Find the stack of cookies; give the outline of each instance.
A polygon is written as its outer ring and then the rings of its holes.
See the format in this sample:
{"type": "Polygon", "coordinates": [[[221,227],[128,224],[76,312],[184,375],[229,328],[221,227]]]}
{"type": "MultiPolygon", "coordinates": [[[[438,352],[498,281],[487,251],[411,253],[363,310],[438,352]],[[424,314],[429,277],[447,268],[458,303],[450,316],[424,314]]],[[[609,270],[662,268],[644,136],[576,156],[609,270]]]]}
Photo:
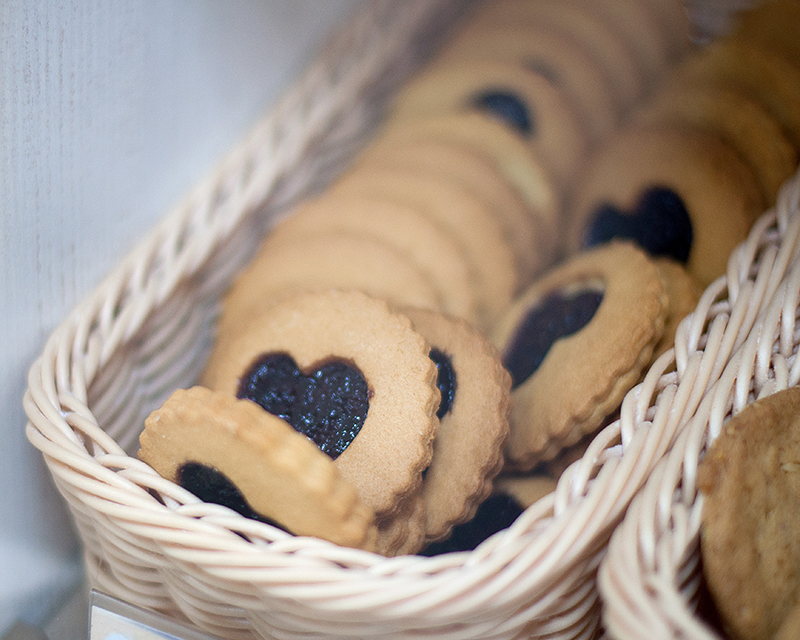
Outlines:
{"type": "MultiPolygon", "coordinates": [[[[797,161],[784,124],[756,96],[741,97],[763,126],[779,132],[772,171],[757,175],[706,114],[702,97],[689,110],[676,107],[701,90],[672,76],[701,77],[704,60],[721,54],[691,47],[687,20],[678,0],[492,0],[475,6],[453,38],[397,95],[379,132],[343,176],[276,222],[250,266],[234,282],[221,310],[217,340],[199,387],[179,391],[147,419],[139,457],[198,496],[289,531],[390,555],[468,550],[546,492],[595,432],[612,419],[623,398],[656,358],[671,347],[676,324],[695,307],[701,287],[716,276],[731,250],[797,161]]],[[[726,87],[719,96],[745,95],[746,89],[726,87]]]]}

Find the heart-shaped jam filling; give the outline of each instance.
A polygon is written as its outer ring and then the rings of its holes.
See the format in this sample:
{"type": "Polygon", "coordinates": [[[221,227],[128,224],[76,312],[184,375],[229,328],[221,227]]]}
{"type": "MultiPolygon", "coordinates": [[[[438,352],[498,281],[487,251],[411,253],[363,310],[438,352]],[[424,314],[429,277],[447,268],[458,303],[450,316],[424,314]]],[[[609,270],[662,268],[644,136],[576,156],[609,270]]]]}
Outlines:
{"type": "Polygon", "coordinates": [[[540,366],[555,341],[576,333],[589,323],[602,302],[603,292],[595,290],[584,290],[573,294],[558,292],[551,293],[529,309],[524,317],[503,356],[503,363],[512,378],[512,389],[526,381],[540,366]]]}
{"type": "Polygon", "coordinates": [[[611,205],[606,204],[599,207],[594,211],[584,236],[584,247],[589,248],[609,241],[613,238],[633,240],[652,256],[667,256],[684,263],[688,261],[693,239],[692,223],[684,202],[675,192],[668,188],[654,187],[645,191],[630,212],[624,212],[611,205]]]}
{"type": "Polygon", "coordinates": [[[441,395],[441,400],[436,414],[439,419],[443,418],[451,409],[455,398],[456,388],[456,377],[450,357],[439,349],[433,348],[429,354],[430,359],[434,362],[437,368],[437,386],[441,395]]]}
{"type": "Polygon", "coordinates": [[[230,479],[217,469],[199,462],[186,462],[178,470],[178,484],[205,502],[219,504],[227,507],[248,518],[257,520],[281,528],[276,522],[262,516],[253,510],[242,494],[230,479]]]}
{"type": "Polygon", "coordinates": [[[445,553],[474,550],[479,544],[493,534],[510,526],[524,510],[516,499],[504,493],[497,493],[491,495],[479,505],[473,518],[468,521],[453,528],[451,536],[445,540],[431,544],[422,551],[420,555],[431,557],[445,553]]]}
{"type": "Polygon", "coordinates": [[[511,92],[499,90],[487,90],[475,96],[472,101],[475,107],[497,118],[523,135],[531,135],[535,133],[534,123],[529,110],[521,98],[511,92]]]}
{"type": "Polygon", "coordinates": [[[301,372],[291,355],[282,353],[271,353],[259,357],[241,379],[237,397],[254,401],[267,411],[285,420],[297,430],[313,440],[322,451],[335,459],[344,451],[360,432],[367,415],[371,392],[361,372],[351,363],[337,359],[330,359],[308,374],[301,372]]]}

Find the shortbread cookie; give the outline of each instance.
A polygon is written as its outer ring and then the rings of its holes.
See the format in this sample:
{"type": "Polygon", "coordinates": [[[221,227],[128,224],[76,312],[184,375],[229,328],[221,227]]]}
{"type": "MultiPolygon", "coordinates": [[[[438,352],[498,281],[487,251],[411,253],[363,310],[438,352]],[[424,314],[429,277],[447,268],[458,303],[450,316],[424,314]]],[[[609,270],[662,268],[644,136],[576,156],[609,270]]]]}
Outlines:
{"type": "Polygon", "coordinates": [[[365,196],[341,195],[329,191],[316,198],[304,201],[292,214],[278,224],[271,233],[272,242],[282,238],[321,234],[331,231],[342,231],[374,237],[399,250],[409,257],[435,287],[444,311],[472,322],[478,322],[478,299],[472,279],[470,261],[465,250],[453,237],[446,227],[417,209],[391,199],[365,196]]]}
{"type": "Polygon", "coordinates": [[[400,555],[414,554],[421,550],[425,543],[426,505],[422,495],[422,488],[418,487],[411,495],[405,497],[395,513],[378,521],[376,545],[376,551],[382,555],[392,557],[400,555]]]}
{"type": "Polygon", "coordinates": [[[389,115],[390,120],[407,120],[423,116],[475,111],[491,116],[505,125],[529,145],[533,152],[543,160],[550,174],[563,189],[567,186],[587,154],[588,135],[577,110],[565,93],[557,88],[542,75],[524,67],[522,63],[510,61],[471,61],[437,64],[416,77],[397,94],[389,115]]]}
{"type": "Polygon", "coordinates": [[[576,0],[493,0],[480,5],[471,20],[498,27],[535,25],[545,27],[552,32],[566,34],[580,44],[599,62],[610,81],[620,109],[623,113],[631,109],[644,92],[644,71],[639,66],[631,46],[620,38],[601,18],[586,7],[584,2],[576,0]]]}
{"type": "Polygon", "coordinates": [[[742,41],[727,39],[713,44],[686,57],[676,69],[675,77],[670,82],[679,82],[689,79],[694,82],[729,84],[747,92],[764,105],[780,124],[795,146],[800,147],[800,67],[775,52],[742,41]]]}
{"type": "Polygon", "coordinates": [[[446,61],[458,61],[462,62],[495,60],[515,62],[541,74],[566,94],[578,110],[592,141],[597,141],[608,135],[616,126],[621,115],[611,82],[602,67],[580,43],[567,34],[555,32],[544,27],[524,26],[495,26],[468,21],[439,53],[432,65],[442,64],[446,61]]]}
{"type": "Polygon", "coordinates": [[[503,176],[487,156],[464,144],[439,140],[420,140],[392,145],[371,145],[361,159],[366,165],[389,168],[408,168],[449,179],[473,193],[486,203],[502,227],[504,236],[514,252],[521,283],[526,283],[552,263],[555,257],[556,246],[554,228],[529,213],[526,205],[519,193],[503,176]]]}
{"type": "Polygon", "coordinates": [[[524,508],[531,506],[539,500],[554,491],[557,485],[557,479],[544,475],[520,475],[518,476],[505,476],[497,479],[494,486],[494,493],[508,495],[524,508]]]}
{"type": "Polygon", "coordinates": [[[674,85],[656,94],[652,100],[636,111],[636,122],[649,125],[661,123],[677,123],[705,129],[717,134],[746,160],[757,178],[765,201],[770,206],[773,202],[781,185],[796,170],[798,157],[796,149],[774,117],[755,99],[746,93],[731,86],[694,83],[683,83],[674,85]]]}
{"type": "Polygon", "coordinates": [[[390,146],[406,142],[435,140],[464,145],[485,155],[518,192],[527,204],[532,215],[542,222],[556,230],[560,228],[562,208],[561,198],[556,185],[547,172],[541,159],[533,154],[528,146],[520,138],[494,119],[479,113],[465,113],[424,117],[408,122],[391,123],[377,135],[371,144],[390,146]]]}
{"type": "Polygon", "coordinates": [[[605,417],[617,408],[626,392],[635,384],[651,357],[654,346],[662,334],[668,309],[668,300],[657,268],[646,254],[630,243],[613,242],[602,247],[579,254],[546,274],[519,297],[495,328],[492,339],[501,351],[503,362],[512,377],[511,437],[506,454],[512,468],[529,470],[539,461],[553,458],[561,448],[572,444],[601,425],[605,417]]]}
{"type": "Polygon", "coordinates": [[[485,203],[455,182],[410,169],[384,169],[362,165],[347,173],[330,187],[329,194],[389,198],[417,209],[447,229],[466,251],[475,276],[475,289],[479,297],[482,323],[488,325],[506,308],[518,287],[519,278],[513,251],[503,235],[502,228],[485,203]]]}
{"type": "Polygon", "coordinates": [[[503,452],[509,433],[509,399],[511,379],[501,362],[499,353],[480,332],[463,321],[423,309],[407,309],[402,310],[411,320],[414,327],[431,345],[431,357],[437,365],[439,390],[442,398],[437,414],[440,423],[431,464],[426,472],[422,490],[427,510],[426,535],[429,540],[438,540],[447,536],[453,525],[464,522],[473,516],[477,507],[490,493],[492,480],[502,468],[503,452]]]}
{"type": "Polygon", "coordinates": [[[703,287],[725,272],[729,254],[745,238],[764,205],[753,172],[732,148],[711,133],[693,128],[665,125],[657,127],[632,127],[620,132],[589,161],[586,172],[577,186],[569,224],[570,244],[573,250],[594,246],[614,237],[633,240],[653,255],[666,255],[683,263],[703,287]]]}
{"type": "Polygon", "coordinates": [[[763,0],[748,10],[740,13],[735,20],[735,25],[731,33],[732,38],[754,44],[760,47],[769,49],[784,56],[796,65],[800,64],[800,42],[797,37],[800,30],[800,4],[794,0],[763,0]]]}
{"type": "Polygon", "coordinates": [[[686,316],[694,311],[699,301],[702,291],[696,282],[681,264],[671,258],[662,257],[653,259],[658,268],[669,299],[669,309],[662,337],[654,348],[653,359],[661,355],[666,351],[674,346],[675,333],[679,324],[686,316]]]}
{"type": "Polygon", "coordinates": [[[223,504],[246,516],[276,524],[296,535],[320,537],[341,545],[375,550],[377,533],[372,510],[363,503],[353,486],[343,478],[331,460],[307,439],[283,420],[264,411],[251,402],[200,387],[176,390],[165,403],[147,418],[140,442],[139,458],[154,468],[160,475],[182,486],[207,501],[223,504]]]}
{"type": "Polygon", "coordinates": [[[649,4],[640,0],[582,0],[584,6],[603,19],[616,34],[633,48],[637,60],[642,64],[645,78],[653,82],[659,81],[669,68],[670,53],[666,35],[662,30],[655,12],[649,4]]]}
{"type": "Polygon", "coordinates": [[[399,305],[414,305],[439,309],[443,307],[436,287],[410,257],[377,238],[345,231],[332,231],[287,238],[266,239],[254,260],[237,278],[225,298],[219,322],[218,334],[224,335],[249,320],[253,308],[270,301],[290,296],[299,291],[319,291],[331,288],[360,290],[399,305]]]}
{"type": "Polygon", "coordinates": [[[751,639],[773,638],[784,620],[800,600],[800,538],[797,534],[800,524],[800,389],[795,387],[758,400],[730,419],[708,450],[698,469],[697,486],[703,495],[701,545],[704,574],[718,612],[728,633],[734,638],[751,639]]]}
{"type": "Polygon", "coordinates": [[[265,308],[248,323],[241,326],[233,340],[218,341],[203,372],[202,383],[210,388],[239,398],[248,398],[287,420],[314,440],[320,448],[329,453],[342,476],[355,486],[364,502],[382,519],[396,510],[402,498],[420,486],[423,470],[430,462],[438,421],[435,414],[439,404],[436,366],[428,356],[429,344],[413,329],[408,318],[392,312],[387,303],[358,292],[331,291],[297,295],[265,308]]]}

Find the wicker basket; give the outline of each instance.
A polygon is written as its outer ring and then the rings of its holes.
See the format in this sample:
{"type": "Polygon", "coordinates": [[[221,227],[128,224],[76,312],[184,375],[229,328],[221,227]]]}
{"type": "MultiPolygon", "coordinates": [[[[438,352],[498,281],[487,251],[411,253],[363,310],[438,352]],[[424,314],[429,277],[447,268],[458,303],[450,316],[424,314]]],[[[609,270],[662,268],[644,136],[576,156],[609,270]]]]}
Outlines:
{"type": "Polygon", "coordinates": [[[721,430],[724,422],[756,399],[798,384],[800,373],[798,311],[800,307],[800,173],[784,185],[775,208],[764,215],[747,241],[730,259],[727,276],[710,287],[693,315],[684,321],[676,338],[675,355],[681,369],[694,362],[698,371],[713,371],[714,380],[694,410],[694,416],[680,431],[674,447],[656,467],[641,493],[637,496],[613,537],[600,571],[599,585],[604,604],[603,620],[610,636],[621,640],[675,638],[708,639],[721,637],[699,614],[705,595],[701,575],[699,537],[702,502],[695,483],[699,460],[721,430]]]}
{"type": "MultiPolygon", "coordinates": [[[[727,318],[728,307],[714,291],[681,335],[681,348],[663,356],[624,401],[620,418],[597,436],[585,455],[562,475],[556,491],[529,508],[510,528],[492,537],[471,553],[387,558],[313,539],[295,537],[216,505],[206,504],[161,477],[134,457],[144,418],[176,388],[193,384],[210,350],[220,298],[237,271],[246,263],[271,223],[294,201],[325,184],[369,136],[391,91],[418,65],[465,4],[454,0],[371,1],[344,26],[290,90],[236,149],[165,219],[55,331],[31,369],[25,401],[28,439],[39,449],[69,507],[82,541],[87,576],[91,586],[132,603],[185,619],[222,638],[403,637],[472,638],[591,638],[598,634],[601,613],[595,577],[610,536],[634,496],[719,378],[724,362],[714,369],[702,350],[720,351],[717,321],[705,320],[705,314],[727,318]]],[[[731,300],[759,294],[764,287],[749,285],[749,258],[774,255],[760,246],[782,234],[767,219],[732,265],[731,300]]]]}

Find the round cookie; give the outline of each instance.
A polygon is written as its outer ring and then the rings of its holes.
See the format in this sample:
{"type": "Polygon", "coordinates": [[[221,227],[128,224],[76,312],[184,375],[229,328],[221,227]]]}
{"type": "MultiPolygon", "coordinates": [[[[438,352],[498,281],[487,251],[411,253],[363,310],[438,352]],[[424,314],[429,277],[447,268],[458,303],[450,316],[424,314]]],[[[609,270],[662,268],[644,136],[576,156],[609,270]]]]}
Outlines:
{"type": "Polygon", "coordinates": [[[620,110],[624,113],[631,109],[644,91],[644,73],[638,64],[631,47],[625,42],[598,16],[587,8],[581,0],[493,0],[481,5],[472,20],[488,25],[507,27],[512,25],[529,26],[542,26],[555,33],[566,34],[580,44],[600,63],[610,82],[620,110]]]}
{"type": "Polygon", "coordinates": [[[424,140],[420,139],[394,145],[371,145],[361,159],[366,165],[390,168],[404,167],[444,177],[471,191],[487,204],[502,227],[505,238],[514,251],[522,283],[527,283],[555,259],[555,245],[553,229],[529,213],[523,199],[486,156],[463,144],[437,140],[424,140]]]}
{"type": "Polygon", "coordinates": [[[708,450],[697,470],[697,486],[702,494],[701,550],[705,578],[723,625],[731,636],[737,638],[773,638],[783,622],[800,601],[800,580],[797,569],[800,559],[800,465],[800,388],[794,387],[758,400],[731,418],[708,450]]]}
{"type": "Polygon", "coordinates": [[[494,485],[494,493],[499,494],[504,494],[512,497],[523,508],[527,508],[555,490],[557,485],[557,480],[545,475],[523,475],[519,476],[506,476],[498,478],[494,485]]]}
{"type": "Polygon", "coordinates": [[[496,26],[468,22],[440,52],[433,65],[443,64],[447,61],[459,61],[464,62],[493,60],[515,62],[541,74],[566,94],[578,111],[592,142],[596,142],[609,134],[616,126],[621,115],[610,81],[600,64],[574,38],[550,30],[543,26],[537,28],[531,25],[496,26]]]}
{"type": "Polygon", "coordinates": [[[731,86],[693,83],[682,83],[656,94],[654,98],[636,112],[636,123],[654,125],[665,123],[678,123],[708,130],[717,134],[746,160],[757,178],[765,201],[770,206],[773,202],[781,185],[795,170],[798,158],[797,151],[778,123],[762,105],[746,93],[731,86]]]}
{"type": "MultiPolygon", "coordinates": [[[[328,193],[389,198],[418,209],[446,228],[466,250],[475,278],[475,285],[480,303],[481,322],[488,325],[506,308],[518,287],[519,278],[512,249],[505,239],[499,223],[492,215],[487,206],[467,190],[450,181],[410,169],[383,169],[362,165],[347,173],[330,187],[328,193]]],[[[431,307],[433,305],[408,305],[431,307]]]]}
{"type": "Polygon", "coordinates": [[[437,414],[440,424],[434,444],[433,458],[423,481],[422,491],[427,513],[425,532],[429,541],[439,540],[448,536],[453,526],[464,522],[473,516],[478,506],[490,493],[492,480],[502,468],[503,452],[509,433],[510,376],[501,363],[499,353],[478,330],[460,320],[427,310],[407,308],[401,311],[411,319],[414,328],[431,344],[431,357],[437,364],[439,372],[437,381],[442,398],[437,414]]]}
{"type": "Polygon", "coordinates": [[[419,486],[412,494],[404,498],[396,514],[378,521],[378,531],[376,543],[376,551],[382,555],[392,557],[401,555],[416,554],[424,545],[425,539],[426,506],[419,486]]]}
{"type": "Polygon", "coordinates": [[[795,0],[764,0],[747,10],[740,13],[735,20],[735,25],[731,32],[731,38],[772,50],[796,64],[800,64],[800,40],[798,36],[800,29],[800,4],[795,0]]]}
{"type": "Polygon", "coordinates": [[[634,240],[654,255],[667,255],[680,261],[703,287],[725,272],[729,255],[738,244],[745,239],[755,219],[763,210],[764,204],[752,171],[731,148],[711,133],[693,128],[664,125],[659,127],[630,127],[622,131],[590,160],[585,173],[576,188],[568,229],[570,246],[573,251],[600,244],[614,237],[634,240]]]}
{"type": "Polygon", "coordinates": [[[150,414],[140,437],[141,448],[138,456],[165,478],[183,486],[203,499],[228,506],[245,516],[276,523],[296,535],[320,537],[341,545],[375,550],[377,533],[372,511],[362,502],[353,486],[342,478],[331,459],[284,421],[264,411],[251,402],[199,387],[176,390],[160,408],[150,414]]]}
{"type": "Polygon", "coordinates": [[[511,434],[506,456],[510,467],[529,471],[537,462],[553,458],[562,447],[571,445],[601,425],[606,416],[618,407],[625,394],[636,382],[650,359],[655,344],[662,334],[668,309],[668,300],[657,268],[645,253],[629,243],[613,242],[596,249],[581,253],[549,272],[521,295],[495,327],[492,337],[512,378],[511,434]]]}
{"type": "Polygon", "coordinates": [[[653,259],[658,268],[669,300],[669,309],[662,337],[654,348],[653,360],[674,346],[675,333],[680,322],[690,313],[694,311],[701,296],[702,292],[696,282],[682,265],[671,258],[661,257],[653,259]]]}
{"type": "Polygon", "coordinates": [[[340,231],[330,231],[288,238],[267,238],[252,262],[236,279],[225,298],[218,325],[218,334],[222,340],[226,335],[235,335],[237,327],[249,320],[254,308],[301,291],[319,291],[331,288],[360,290],[398,305],[415,305],[440,309],[443,305],[436,287],[414,263],[410,257],[384,242],[366,235],[340,231]]]}
{"type": "Polygon", "coordinates": [[[217,342],[202,376],[202,385],[232,396],[249,398],[277,415],[287,414],[290,423],[312,437],[320,448],[330,452],[341,475],[355,486],[361,498],[381,519],[397,511],[400,500],[420,486],[423,471],[430,462],[438,421],[436,414],[440,397],[436,384],[437,368],[429,357],[429,344],[412,328],[408,318],[392,312],[386,302],[355,292],[332,291],[298,295],[267,307],[240,328],[234,339],[217,342]],[[330,399],[331,407],[319,401],[320,395],[330,399]]]}
{"type": "Polygon", "coordinates": [[[550,174],[564,190],[585,157],[588,147],[588,135],[577,111],[564,92],[558,89],[543,76],[522,66],[518,61],[473,61],[438,63],[413,79],[397,95],[389,115],[389,120],[408,120],[422,116],[474,111],[491,116],[507,126],[531,147],[532,151],[543,160],[550,174]]]}
{"type": "Polygon", "coordinates": [[[519,193],[526,203],[532,215],[544,225],[553,229],[555,234],[560,227],[562,208],[561,197],[555,184],[548,174],[542,162],[521,139],[495,120],[479,113],[464,113],[423,117],[407,122],[397,122],[383,128],[373,141],[372,145],[389,147],[414,141],[439,141],[464,145],[486,156],[497,169],[519,193]]]}
{"type": "Polygon", "coordinates": [[[765,107],[779,123],[795,146],[800,148],[800,69],[782,56],[772,51],[741,41],[726,39],[691,54],[682,60],[670,82],[682,82],[688,80],[701,83],[720,83],[732,85],[748,93],[765,107]]]}
{"type": "Polygon", "coordinates": [[[342,231],[374,237],[406,254],[430,282],[434,284],[444,311],[472,322],[478,322],[478,301],[474,288],[470,263],[465,251],[448,232],[446,227],[414,208],[386,198],[362,197],[325,192],[315,199],[304,201],[292,214],[280,222],[271,232],[272,242],[289,237],[320,234],[330,231],[342,231]]]}
{"type": "Polygon", "coordinates": [[[585,7],[603,19],[615,33],[632,47],[637,60],[642,64],[645,81],[658,82],[668,70],[670,55],[665,33],[661,30],[657,17],[649,4],[640,0],[582,0],[585,7]]]}

